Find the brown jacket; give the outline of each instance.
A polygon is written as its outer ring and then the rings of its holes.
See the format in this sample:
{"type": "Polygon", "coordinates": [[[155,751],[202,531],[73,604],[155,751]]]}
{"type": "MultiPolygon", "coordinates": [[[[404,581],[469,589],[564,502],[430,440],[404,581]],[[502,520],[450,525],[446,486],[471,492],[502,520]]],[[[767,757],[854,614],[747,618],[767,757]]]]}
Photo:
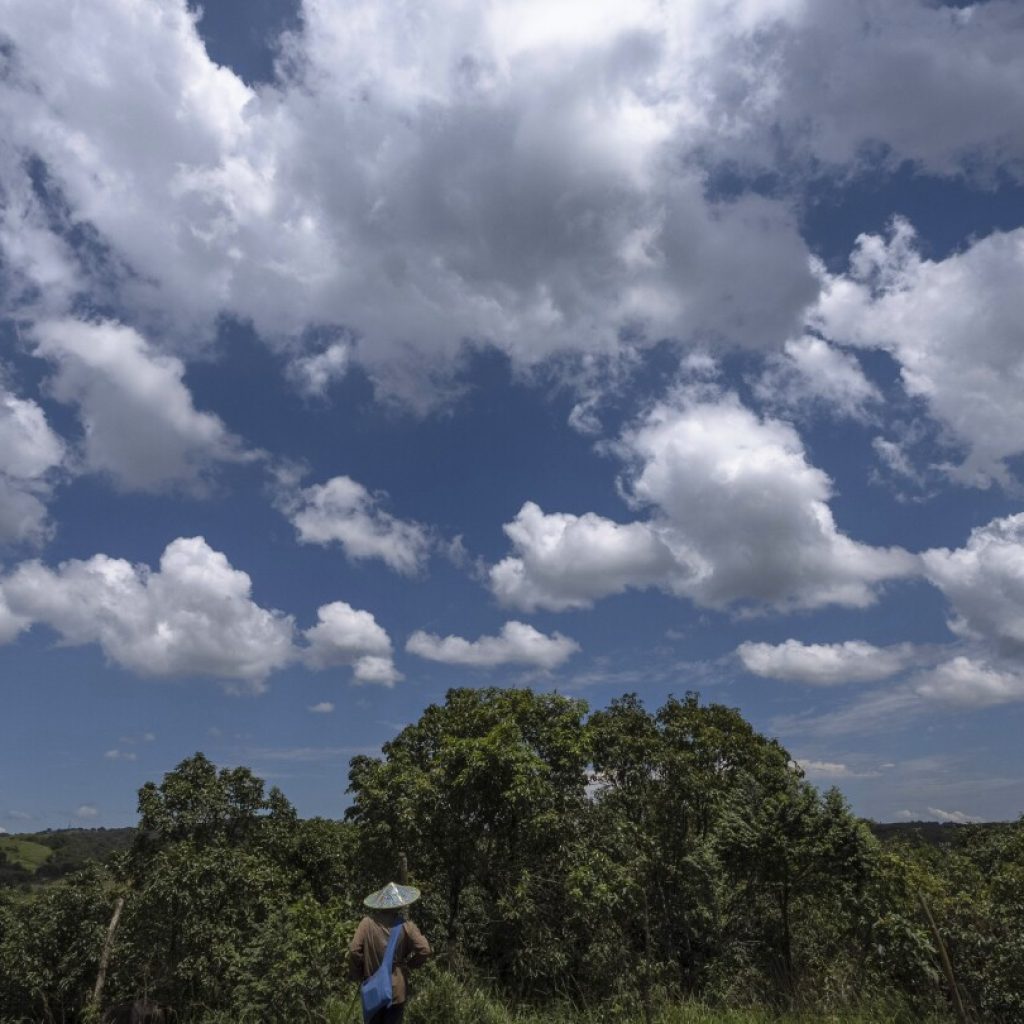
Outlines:
{"type": "MultiPolygon", "coordinates": [[[[349,946],[349,966],[351,979],[361,982],[372,975],[382,964],[389,936],[389,926],[371,917],[363,917],[349,946]]],[[[406,921],[397,943],[392,974],[393,1004],[405,1003],[407,989],[407,977],[409,969],[421,965],[431,954],[430,945],[414,923],[406,921]]]]}

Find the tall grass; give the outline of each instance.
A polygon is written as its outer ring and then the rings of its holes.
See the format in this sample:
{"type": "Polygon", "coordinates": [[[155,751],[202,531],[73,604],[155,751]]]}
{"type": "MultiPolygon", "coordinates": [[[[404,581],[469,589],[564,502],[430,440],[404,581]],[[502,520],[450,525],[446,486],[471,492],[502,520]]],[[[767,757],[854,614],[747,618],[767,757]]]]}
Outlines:
{"type": "MultiPolygon", "coordinates": [[[[583,1010],[564,1005],[537,1009],[512,1007],[482,986],[464,982],[444,971],[429,972],[417,985],[405,1017],[405,1024],[561,1024],[646,1024],[641,1006],[626,1003],[583,1010]]],[[[781,1014],[762,1008],[718,1008],[696,1001],[663,1005],[653,1011],[652,1024],[948,1024],[953,1018],[944,1016],[923,1017],[902,1004],[879,999],[856,1010],[832,1014],[818,1010],[781,1014]]],[[[328,1024],[355,1024],[362,1019],[357,1009],[352,1017],[341,1015],[328,1018],[328,1024]]]]}

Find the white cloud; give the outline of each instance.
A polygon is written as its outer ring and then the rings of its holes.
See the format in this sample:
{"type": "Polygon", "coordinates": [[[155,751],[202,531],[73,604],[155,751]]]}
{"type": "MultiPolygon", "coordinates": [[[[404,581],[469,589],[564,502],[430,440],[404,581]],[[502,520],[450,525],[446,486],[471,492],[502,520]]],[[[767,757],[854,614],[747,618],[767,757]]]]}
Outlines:
{"type": "Polygon", "coordinates": [[[123,751],[115,748],[108,750],[104,753],[104,758],[108,760],[120,760],[133,762],[137,760],[137,753],[130,751],[123,751]]]}
{"type": "Polygon", "coordinates": [[[928,807],[928,812],[933,818],[941,822],[947,822],[961,824],[977,823],[983,821],[983,818],[967,814],[962,811],[947,811],[933,807],[928,807]]]}
{"type": "Polygon", "coordinates": [[[77,267],[74,255],[67,243],[56,233],[48,222],[47,211],[35,193],[28,167],[12,146],[0,146],[0,185],[3,191],[3,202],[0,206],[0,251],[4,258],[3,294],[5,305],[34,316],[48,316],[65,310],[83,286],[83,278],[77,267]]]}
{"type": "Polygon", "coordinates": [[[31,620],[23,616],[15,614],[8,605],[1,581],[0,583],[0,645],[11,642],[22,632],[31,627],[31,620]]]}
{"type": "MultiPolygon", "coordinates": [[[[41,156],[76,217],[91,224],[124,263],[119,294],[148,323],[171,326],[192,346],[222,311],[249,319],[265,336],[299,336],[309,324],[347,325],[359,340],[352,353],[385,389],[410,391],[436,367],[457,357],[466,339],[496,344],[525,366],[555,351],[617,347],[620,328],[649,336],[708,334],[760,347],[786,338],[817,289],[790,205],[751,194],[720,201],[706,199],[699,155],[722,131],[718,116],[699,110],[698,95],[714,105],[720,83],[705,80],[715,57],[708,28],[728,12],[710,3],[693,25],[678,24],[655,2],[603,6],[601,33],[582,33],[572,4],[507,3],[477,8],[452,0],[425,16],[419,9],[360,2],[341,10],[316,0],[304,4],[302,29],[289,40],[289,76],[256,92],[206,57],[183,0],[157,0],[143,11],[123,0],[101,0],[85,10],[43,0],[29,12],[9,12],[4,29],[14,45],[0,110],[12,147],[41,156]]],[[[299,354],[295,372],[316,392],[344,369],[344,352],[299,354]]],[[[713,44],[730,51],[765,19],[729,19],[713,44]]]]}
{"type": "Polygon", "coordinates": [[[870,682],[889,678],[907,668],[915,659],[916,653],[912,645],[904,644],[886,648],[880,648],[864,641],[854,640],[831,644],[805,644],[793,638],[780,644],[744,642],[735,651],[746,669],[755,675],[819,686],[830,686],[852,682],[870,682]]]}
{"type": "Polygon", "coordinates": [[[89,804],[81,804],[74,812],[76,817],[83,820],[90,820],[99,817],[99,810],[95,805],[89,804]]]}
{"type": "Polygon", "coordinates": [[[403,678],[402,673],[397,670],[390,656],[383,656],[367,655],[357,659],[353,666],[353,674],[356,681],[362,683],[370,683],[390,687],[403,678]]]}
{"type": "Polygon", "coordinates": [[[500,665],[519,664],[550,670],[562,664],[580,649],[577,642],[557,632],[549,636],[527,624],[513,620],[505,623],[498,636],[483,636],[473,642],[452,634],[444,638],[418,630],[407,641],[406,650],[423,658],[447,664],[481,668],[492,668],[500,665]]]}
{"type": "Polygon", "coordinates": [[[954,707],[971,708],[991,706],[1024,700],[1024,672],[1000,669],[967,656],[961,655],[953,658],[915,680],[914,689],[921,697],[954,707]]]}
{"type": "Polygon", "coordinates": [[[66,645],[99,644],[110,660],[143,676],[206,675],[237,682],[259,692],[267,675],[292,658],[292,618],[260,607],[251,600],[251,577],[230,565],[225,555],[212,549],[201,537],[176,539],[166,547],[157,571],[100,553],[87,560],[69,560],[53,570],[36,561],[23,563],[3,580],[3,593],[14,614],[51,627],[66,645]]]}
{"type": "Polygon", "coordinates": [[[731,395],[705,391],[657,404],[638,424],[624,432],[616,448],[628,465],[624,488],[633,505],[651,508],[651,519],[622,525],[595,515],[546,514],[529,502],[505,529],[516,550],[491,569],[491,587],[502,602],[527,609],[585,607],[597,598],[632,587],[655,586],[713,609],[744,602],[781,608],[817,607],[833,603],[863,608],[873,602],[879,583],[917,572],[916,559],[898,548],[882,549],[858,543],[837,530],[828,502],[832,487],[826,474],[808,463],[801,440],[792,426],[772,418],[760,419],[731,395]]]}
{"type": "Polygon", "coordinates": [[[341,665],[352,666],[355,679],[360,682],[377,683],[390,687],[402,677],[393,664],[391,641],[387,633],[376,621],[371,613],[355,609],[343,601],[336,601],[318,608],[318,623],[304,632],[308,645],[304,652],[305,661],[311,668],[320,669],[341,665]]]}
{"type": "Polygon", "coordinates": [[[1024,450],[1024,350],[1020,342],[1020,325],[1024,318],[1024,229],[992,234],[941,261],[924,260],[917,251],[912,227],[904,220],[895,220],[890,237],[860,235],[848,274],[825,278],[826,289],[812,319],[826,335],[844,344],[884,348],[900,363],[903,384],[908,394],[922,399],[952,441],[966,449],[962,463],[944,468],[959,482],[984,486],[993,479],[1008,481],[1005,460],[1024,450]]]}
{"type": "Polygon", "coordinates": [[[395,571],[412,575],[422,569],[429,553],[430,541],[428,531],[419,524],[399,519],[378,507],[379,497],[370,493],[364,486],[346,476],[337,476],[324,483],[286,494],[281,499],[282,508],[296,529],[300,542],[322,544],[339,543],[351,559],[380,558],[395,571]]]}
{"type": "Polygon", "coordinates": [[[950,625],[959,636],[991,643],[999,654],[1016,659],[1024,659],[1024,513],[997,519],[972,531],[965,546],[955,550],[940,548],[930,550],[921,555],[927,578],[944,593],[956,615],[950,625]]]}
{"type": "Polygon", "coordinates": [[[335,709],[334,703],[327,701],[323,701],[310,706],[306,709],[313,714],[331,714],[335,709]]]}
{"type": "MultiPolygon", "coordinates": [[[[114,254],[119,296],[150,324],[169,324],[191,345],[225,312],[250,320],[266,336],[300,335],[308,324],[348,325],[358,339],[351,358],[371,368],[381,386],[410,394],[470,339],[493,342],[525,365],[561,349],[601,350],[620,346],[619,330],[771,346],[789,337],[816,288],[789,203],[748,194],[721,202],[705,195],[706,171],[730,160],[744,172],[802,165],[846,168],[878,151],[938,173],[1022,167],[1018,113],[1024,99],[1024,76],[1017,59],[1024,32],[1010,0],[994,0],[962,10],[924,3],[869,5],[841,0],[705,0],[684,4],[603,2],[582,19],[573,0],[387,5],[306,0],[276,83],[253,90],[206,55],[184,0],[96,0],[88,5],[41,0],[5,11],[4,33],[10,44],[0,102],[0,129],[16,157],[39,155],[77,223],[91,225],[114,254]]],[[[27,280],[51,281],[67,294],[93,273],[87,258],[76,268],[38,218],[18,213],[34,234],[7,227],[7,253],[27,280]]],[[[313,391],[343,369],[340,353],[297,354],[313,391]]]]}
{"type": "Polygon", "coordinates": [[[45,502],[50,494],[53,473],[64,461],[64,445],[47,423],[44,411],[37,403],[17,396],[0,385],[0,543],[41,543],[50,533],[45,502]]]}
{"type": "Polygon", "coordinates": [[[809,777],[819,779],[850,779],[873,778],[878,776],[880,772],[873,770],[859,771],[842,762],[830,762],[799,758],[794,761],[809,777]]]}
{"type": "Polygon", "coordinates": [[[175,484],[194,484],[216,462],[248,459],[240,442],[229,434],[221,420],[213,414],[197,411],[183,379],[185,367],[179,359],[157,353],[135,329],[110,321],[89,322],[64,319],[40,322],[33,330],[36,354],[56,364],[49,386],[54,398],[77,407],[84,431],[83,447],[86,469],[109,474],[117,485],[128,490],[157,491],[175,484]]]}
{"type": "Polygon", "coordinates": [[[539,607],[557,611],[590,606],[597,599],[635,587],[660,585],[667,577],[674,563],[673,551],[647,523],[619,524],[590,512],[581,516],[559,513],[547,514],[533,502],[526,502],[513,520],[502,527],[515,548],[515,555],[506,558],[490,569],[490,584],[501,603],[532,611],[539,607]]]}
{"type": "Polygon", "coordinates": [[[959,639],[944,649],[925,651],[906,644],[881,649],[857,640],[838,644],[803,644],[793,639],[779,645],[744,643],[736,650],[745,667],[755,674],[820,685],[885,679],[913,667],[916,671],[906,684],[818,716],[784,723],[827,734],[876,728],[889,719],[897,725],[938,705],[953,708],[977,708],[1024,702],[1024,513],[997,519],[972,531],[965,545],[957,549],[935,548],[919,555],[924,575],[949,600],[953,614],[949,626],[959,639]]]}
{"type": "Polygon", "coordinates": [[[321,351],[299,356],[293,359],[289,365],[289,375],[300,390],[310,396],[323,397],[331,384],[344,378],[351,364],[351,345],[347,342],[332,342],[321,351]]]}
{"type": "MultiPolygon", "coordinates": [[[[754,52],[739,59],[749,77],[739,85],[738,116],[745,128],[757,130],[751,122],[760,119],[760,136],[766,146],[780,130],[794,148],[833,165],[869,160],[881,150],[894,164],[909,159],[933,174],[956,174],[965,169],[983,174],[1000,166],[1010,173],[1024,174],[1024,147],[1018,127],[1018,112],[1024,100],[1024,72],[1015,58],[1024,37],[1017,4],[1011,0],[996,0],[959,9],[950,5],[915,2],[882,5],[844,0],[819,0],[772,5],[744,5],[764,27],[772,14],[781,15],[773,28],[750,40],[754,52]]],[[[721,101],[729,102],[726,89],[738,77],[732,61],[714,70],[723,87],[721,101]]]]}
{"type": "MultiPolygon", "coordinates": [[[[392,685],[402,677],[393,664],[390,639],[371,614],[339,601],[319,607],[317,624],[303,632],[304,645],[297,646],[293,617],[258,606],[251,598],[251,577],[231,566],[225,555],[212,549],[201,537],[176,539],[164,550],[158,571],[99,553],[88,560],[70,560],[51,570],[38,561],[24,562],[0,580],[0,642],[8,642],[35,622],[52,628],[66,645],[99,644],[110,660],[142,676],[206,675],[227,681],[229,691],[263,692],[267,676],[300,658],[313,671],[339,665],[351,665],[356,681],[392,685]]],[[[133,755],[115,750],[106,755],[129,758],[133,755]]],[[[151,742],[156,736],[146,732],[142,741],[151,742]]]]}
{"type": "Polygon", "coordinates": [[[822,408],[831,415],[863,420],[868,419],[870,407],[882,401],[882,394],[866,377],[856,357],[840,350],[819,338],[810,335],[785,342],[783,354],[769,359],[766,370],[754,386],[754,392],[764,406],[799,412],[805,406],[822,408]]]}

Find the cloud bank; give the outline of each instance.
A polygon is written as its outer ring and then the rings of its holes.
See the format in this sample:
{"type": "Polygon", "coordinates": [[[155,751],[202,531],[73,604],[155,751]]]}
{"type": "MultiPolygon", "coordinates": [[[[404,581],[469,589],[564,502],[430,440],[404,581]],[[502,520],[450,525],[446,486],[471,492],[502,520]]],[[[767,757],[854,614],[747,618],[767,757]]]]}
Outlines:
{"type": "Polygon", "coordinates": [[[276,82],[253,89],[208,57],[184,0],[99,0],[84,6],[41,0],[6,10],[0,116],[6,147],[0,170],[10,197],[0,234],[24,306],[65,305],[84,289],[118,298],[137,318],[187,350],[202,342],[221,313],[251,321],[266,338],[296,348],[297,376],[317,392],[353,358],[369,368],[383,389],[411,394],[425,366],[451,363],[465,342],[494,344],[525,366],[558,351],[601,351],[668,336],[761,347],[779,345],[792,335],[819,288],[789,199],[715,192],[714,171],[726,166],[751,175],[783,165],[830,171],[910,160],[932,175],[982,174],[997,165],[1019,176],[1024,160],[1017,115],[1024,99],[1024,76],[1017,58],[1024,35],[1014,4],[997,0],[963,9],[913,2],[893,6],[843,0],[702,0],[684,5],[599,3],[584,19],[570,0],[514,0],[482,7],[457,0],[431,6],[305,1],[300,29],[284,40],[276,82]],[[309,348],[301,339],[306,326],[344,325],[355,343],[309,348]],[[85,242],[54,226],[51,207],[90,232],[85,242]],[[27,169],[33,160],[45,169],[45,196],[27,169]]]}

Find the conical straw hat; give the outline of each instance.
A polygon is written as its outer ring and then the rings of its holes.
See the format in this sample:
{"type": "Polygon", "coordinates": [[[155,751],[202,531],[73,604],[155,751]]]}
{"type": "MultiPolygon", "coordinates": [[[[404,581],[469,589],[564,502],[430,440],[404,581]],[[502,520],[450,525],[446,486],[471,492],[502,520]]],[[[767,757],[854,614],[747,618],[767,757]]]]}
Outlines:
{"type": "Polygon", "coordinates": [[[420,898],[420,890],[412,886],[399,885],[390,881],[386,886],[366,897],[363,904],[372,909],[399,909],[410,905],[420,898]]]}

